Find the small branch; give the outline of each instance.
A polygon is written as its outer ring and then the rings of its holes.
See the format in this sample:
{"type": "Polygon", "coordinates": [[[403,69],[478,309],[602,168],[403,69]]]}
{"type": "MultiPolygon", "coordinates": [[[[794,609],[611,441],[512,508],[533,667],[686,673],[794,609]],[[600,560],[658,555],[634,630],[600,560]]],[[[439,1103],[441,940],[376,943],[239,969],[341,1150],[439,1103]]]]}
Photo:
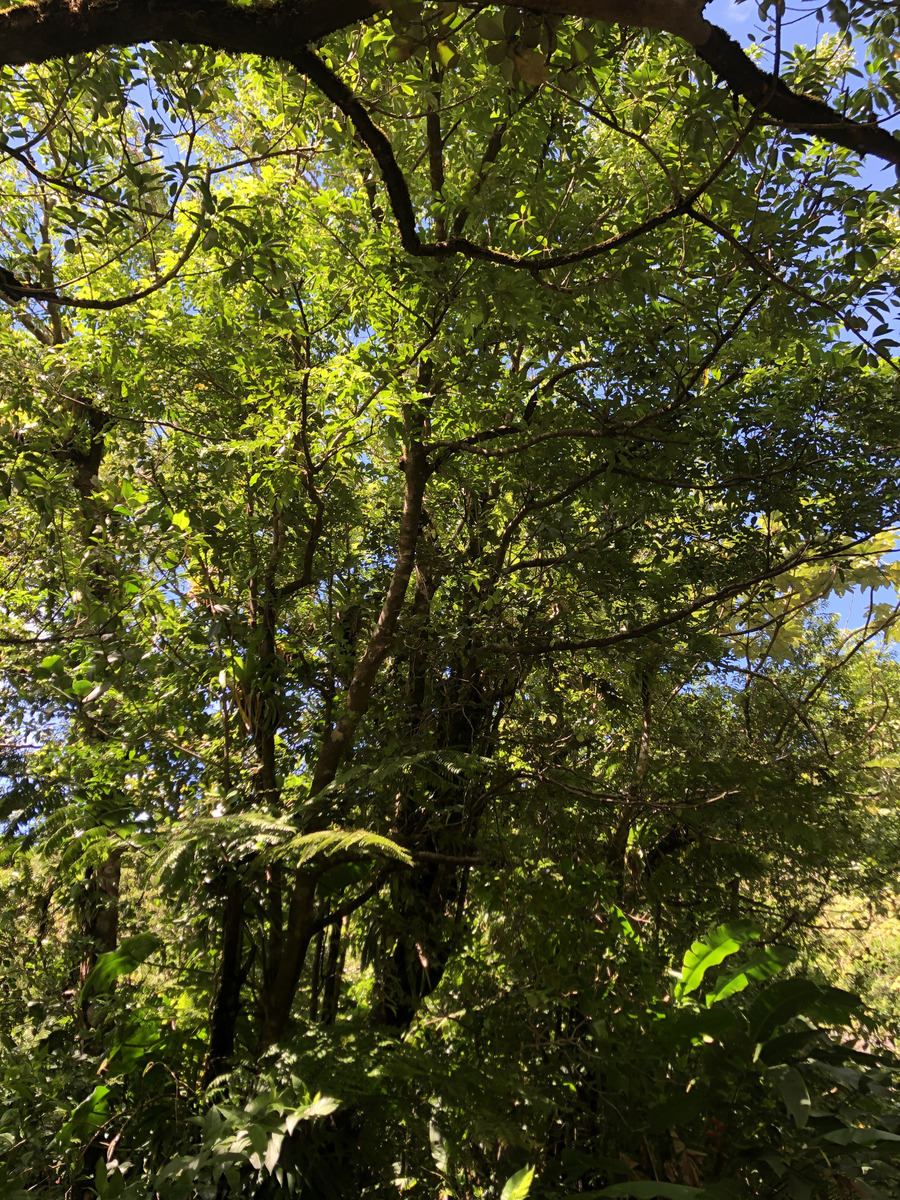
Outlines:
{"type": "Polygon", "coordinates": [[[480,856],[474,856],[456,855],[425,851],[410,852],[415,862],[426,862],[443,863],[452,865],[473,866],[485,865],[487,860],[480,856]]]}
{"type": "Polygon", "coordinates": [[[45,303],[72,308],[106,311],[111,311],[137,302],[156,292],[176,277],[187,262],[196,246],[205,227],[201,217],[198,222],[183,251],[171,269],[152,284],[135,292],[109,300],[100,300],[63,296],[48,290],[21,283],[15,279],[8,270],[0,268],[0,293],[13,302],[30,299],[45,303]]]}
{"type": "Polygon", "coordinates": [[[884,362],[896,373],[900,374],[900,367],[891,356],[880,351],[864,334],[848,325],[846,315],[836,306],[824,298],[811,295],[802,287],[783,277],[779,272],[743,243],[729,230],[703,212],[692,203],[688,206],[687,215],[693,220],[713,232],[744,257],[754,270],[810,305],[824,309],[849,330],[857,340],[884,362]]]}
{"type": "MultiPolygon", "coordinates": [[[[634,627],[621,630],[614,634],[593,638],[548,641],[530,648],[531,654],[545,654],[603,648],[644,637],[669,627],[718,602],[734,598],[750,588],[779,576],[807,563],[826,560],[840,553],[839,548],[829,548],[817,554],[809,554],[803,548],[771,567],[747,579],[730,584],[714,592],[707,594],[667,615],[634,627]]],[[[524,653],[524,647],[511,643],[486,643],[475,652],[481,655],[492,653],[524,653]]]]}

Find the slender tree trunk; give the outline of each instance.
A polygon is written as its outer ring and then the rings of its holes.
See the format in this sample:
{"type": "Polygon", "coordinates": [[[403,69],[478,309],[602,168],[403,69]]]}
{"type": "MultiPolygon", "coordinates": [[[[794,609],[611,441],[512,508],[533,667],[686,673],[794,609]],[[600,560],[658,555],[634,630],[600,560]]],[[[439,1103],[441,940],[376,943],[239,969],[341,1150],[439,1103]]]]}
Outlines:
{"type": "MultiPolygon", "coordinates": [[[[258,591],[256,576],[251,582],[249,602],[252,636],[257,638],[258,672],[246,692],[246,715],[254,746],[257,765],[253,785],[255,798],[262,808],[277,812],[279,797],[276,756],[276,737],[279,724],[279,706],[277,701],[278,667],[275,639],[277,619],[276,577],[284,540],[284,528],[282,514],[276,509],[272,515],[272,545],[262,574],[262,595],[258,591]]],[[[244,887],[237,875],[228,876],[218,977],[211,1018],[209,1052],[203,1080],[205,1086],[228,1069],[233,1055],[241,1006],[241,989],[248,969],[242,966],[244,935],[244,887]]],[[[263,1022],[267,1019],[268,982],[278,977],[282,950],[283,928],[283,875],[279,864],[267,867],[264,905],[266,930],[263,973],[263,1022]]]]}
{"type": "Polygon", "coordinates": [[[322,1025],[333,1025],[336,1019],[346,951],[346,939],[344,935],[348,924],[348,917],[332,924],[329,936],[328,951],[325,972],[322,1007],[322,1025]]]}
{"type": "Polygon", "coordinates": [[[321,970],[325,939],[325,930],[320,930],[316,938],[316,944],[310,987],[310,1001],[309,1014],[310,1022],[316,1022],[318,1015],[319,1003],[321,988],[321,970]]]}
{"type": "MultiPolygon", "coordinates": [[[[404,458],[405,486],[394,570],[379,616],[347,688],[347,699],[343,714],[325,735],[313,774],[310,795],[312,800],[332,782],[342,761],[352,745],[357,728],[368,708],[373,687],[380,668],[391,649],[415,563],[425,491],[430,471],[424,446],[417,436],[410,436],[404,458]]],[[[266,1012],[260,1043],[262,1049],[280,1040],[286,1031],[310,940],[314,934],[318,915],[316,904],[317,869],[303,865],[296,871],[290,897],[279,968],[266,997],[266,1012]]],[[[307,828],[315,829],[318,823],[314,819],[307,828]]]]}
{"type": "MultiPolygon", "coordinates": [[[[80,932],[87,942],[87,946],[79,965],[79,982],[81,989],[101,954],[114,950],[118,943],[119,907],[119,893],[121,870],[121,851],[113,851],[96,870],[90,869],[86,879],[85,891],[82,903],[80,932]]],[[[81,1003],[81,1018],[86,1030],[94,1025],[94,1012],[91,998],[82,996],[81,1003]]]]}
{"type": "Polygon", "coordinates": [[[266,870],[266,917],[268,929],[265,970],[267,979],[276,977],[279,968],[282,948],[283,930],[283,871],[280,863],[273,863],[266,870]]]}
{"type": "Polygon", "coordinates": [[[286,932],[280,966],[266,997],[266,1008],[262,1032],[260,1049],[264,1049],[280,1040],[287,1028],[291,1009],[310,941],[314,932],[317,914],[316,903],[316,880],[313,874],[301,868],[295,875],[289,907],[286,932]]]}
{"type": "Polygon", "coordinates": [[[240,993],[243,980],[242,966],[244,889],[239,878],[232,876],[228,881],[226,890],[218,983],[211,1021],[208,1057],[203,1075],[203,1086],[207,1086],[218,1076],[228,1070],[234,1051],[237,1021],[240,1009],[240,993]]]}
{"type": "Polygon", "coordinates": [[[644,672],[641,678],[641,724],[639,733],[634,743],[635,763],[632,776],[624,790],[623,803],[619,819],[607,845],[606,857],[617,884],[617,898],[619,903],[623,903],[626,884],[627,851],[633,821],[641,809],[645,783],[649,765],[652,718],[652,696],[648,674],[644,672]]]}

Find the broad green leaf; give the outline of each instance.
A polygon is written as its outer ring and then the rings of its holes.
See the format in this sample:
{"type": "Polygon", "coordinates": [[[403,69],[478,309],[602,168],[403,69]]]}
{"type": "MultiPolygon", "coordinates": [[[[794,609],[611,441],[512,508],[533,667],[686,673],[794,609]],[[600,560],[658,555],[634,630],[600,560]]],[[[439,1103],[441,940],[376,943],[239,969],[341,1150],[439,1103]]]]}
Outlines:
{"type": "Polygon", "coordinates": [[[501,1200],[526,1200],[530,1193],[531,1186],[534,1176],[534,1167],[526,1167],[517,1172],[506,1181],[501,1193],[501,1200]]]}
{"type": "Polygon", "coordinates": [[[854,1145],[867,1146],[874,1146],[881,1142],[896,1143],[900,1142],[900,1134],[877,1129],[846,1128],[823,1134],[823,1140],[842,1146],[854,1145]]]}
{"type": "Polygon", "coordinates": [[[82,1143],[90,1140],[106,1120],[109,1110],[109,1102],[110,1088],[103,1084],[96,1086],[88,1097],[75,1108],[55,1139],[62,1146],[73,1140],[82,1143]]]}
{"type": "Polygon", "coordinates": [[[655,1029],[665,1041],[671,1036],[681,1043],[698,1038],[711,1038],[718,1040],[727,1041],[745,1032],[746,1024],[742,1014],[723,1007],[694,1010],[676,1009],[663,1021],[659,1022],[655,1029]]]}
{"type": "Polygon", "coordinates": [[[520,52],[513,52],[512,59],[525,83],[533,87],[546,83],[549,78],[549,67],[543,55],[535,50],[525,49],[520,52]]]}
{"type": "Polygon", "coordinates": [[[145,932],[122,940],[116,950],[101,954],[86,980],[82,992],[83,997],[93,993],[107,991],[121,975],[132,973],[152,953],[161,946],[162,942],[158,935],[150,932],[145,932]]]}
{"type": "Polygon", "coordinates": [[[746,941],[758,935],[757,927],[749,922],[733,922],[718,927],[705,938],[694,942],[685,955],[679,980],[675,990],[676,996],[680,998],[694,991],[701,983],[706,972],[740,949],[746,941]]]}
{"type": "Polygon", "coordinates": [[[272,1173],[277,1165],[280,1157],[284,1134],[277,1132],[270,1135],[266,1151],[264,1163],[267,1170],[272,1173]]]}
{"type": "Polygon", "coordinates": [[[775,1075],[776,1086],[783,1100],[797,1127],[802,1129],[807,1125],[811,1111],[811,1102],[807,1086],[803,1078],[795,1068],[778,1069],[775,1075]]]}
{"type": "Polygon", "coordinates": [[[778,946],[762,947],[755,952],[747,962],[733,971],[730,975],[716,981],[715,990],[706,995],[706,1005],[711,1005],[745,989],[751,981],[761,982],[775,975],[796,960],[797,952],[790,947],[778,946]]]}
{"type": "Polygon", "coordinates": [[[267,1150],[269,1143],[269,1136],[267,1131],[264,1126],[257,1124],[251,1124],[246,1128],[246,1133],[255,1155],[259,1156],[261,1162],[267,1150]]]}
{"type": "Polygon", "coordinates": [[[755,998],[747,1015],[750,1028],[750,1037],[758,1044],[765,1043],[781,1025],[802,1014],[819,1015],[820,1019],[843,1023],[849,1020],[858,1007],[858,998],[839,989],[820,986],[805,977],[798,977],[777,981],[768,987],[755,998]]]}
{"type": "Polygon", "coordinates": [[[333,1097],[325,1095],[317,1094],[313,1099],[305,1108],[302,1115],[306,1119],[311,1119],[324,1117],[330,1115],[338,1109],[340,1105],[340,1101],[333,1097]]]}
{"type": "Polygon", "coordinates": [[[506,37],[502,24],[496,17],[486,13],[481,13],[475,20],[474,25],[476,30],[480,36],[490,41],[505,41],[506,37]]]}

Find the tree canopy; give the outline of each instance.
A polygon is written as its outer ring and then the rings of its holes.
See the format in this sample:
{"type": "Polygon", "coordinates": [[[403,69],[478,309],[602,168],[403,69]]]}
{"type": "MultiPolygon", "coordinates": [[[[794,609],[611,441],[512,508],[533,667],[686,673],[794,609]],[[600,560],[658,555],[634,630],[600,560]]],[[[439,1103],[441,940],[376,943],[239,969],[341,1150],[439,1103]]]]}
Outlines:
{"type": "Polygon", "coordinates": [[[4,593],[0,604],[3,869],[11,900],[0,921],[0,1081],[3,1196],[423,1197],[892,1195],[897,1188],[893,1030],[878,974],[835,968],[832,914],[887,915],[895,887],[898,665],[888,652],[899,610],[874,592],[900,575],[889,553],[900,513],[900,416],[897,357],[898,186],[861,183],[861,155],[896,164],[896,20],[888,5],[831,6],[836,32],[790,47],[784,11],[746,53],[692,4],[507,6],[81,3],[44,1],[0,13],[0,250],[4,593]],[[819,602],[858,588],[872,591],[861,627],[843,630],[819,602]]]}

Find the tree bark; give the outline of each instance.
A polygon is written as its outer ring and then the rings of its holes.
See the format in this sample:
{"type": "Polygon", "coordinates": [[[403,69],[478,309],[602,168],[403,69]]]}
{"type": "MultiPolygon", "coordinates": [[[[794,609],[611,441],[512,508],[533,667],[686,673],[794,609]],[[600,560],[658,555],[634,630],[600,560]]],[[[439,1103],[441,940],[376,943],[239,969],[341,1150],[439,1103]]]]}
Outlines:
{"type": "Polygon", "coordinates": [[[321,1021],[322,1025],[333,1025],[337,1016],[340,989],[346,952],[346,942],[344,935],[349,919],[345,917],[332,923],[329,936],[322,1002],[321,1021]]]}
{"type": "MultiPolygon", "coordinates": [[[[121,852],[115,851],[108,855],[104,861],[96,870],[90,868],[87,875],[81,915],[81,932],[88,944],[79,965],[79,983],[81,989],[100,955],[116,949],[118,942],[119,910],[119,893],[121,870],[121,852]]],[[[90,1029],[94,1024],[91,998],[81,997],[81,1015],[85,1028],[90,1029]]]]}

